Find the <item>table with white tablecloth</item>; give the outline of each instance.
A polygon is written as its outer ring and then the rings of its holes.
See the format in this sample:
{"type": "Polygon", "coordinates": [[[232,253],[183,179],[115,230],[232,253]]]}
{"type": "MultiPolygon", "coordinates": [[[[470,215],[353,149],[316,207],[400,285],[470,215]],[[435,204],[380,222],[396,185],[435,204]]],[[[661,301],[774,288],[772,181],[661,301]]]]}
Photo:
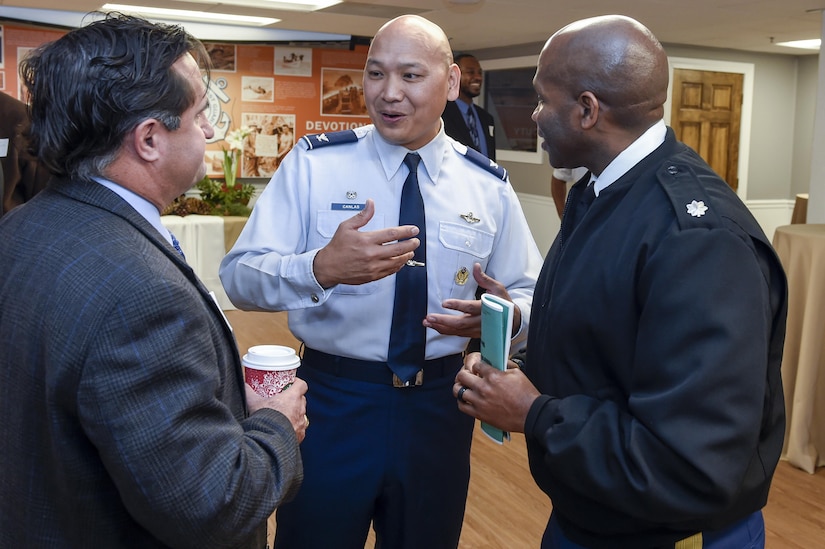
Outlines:
{"type": "Polygon", "coordinates": [[[196,215],[180,216],[170,215],[161,217],[162,224],[177,238],[189,264],[207,288],[215,293],[219,305],[226,310],[235,309],[224,291],[218,275],[220,263],[228,250],[232,247],[247,219],[243,217],[227,217],[207,215],[196,215]]]}

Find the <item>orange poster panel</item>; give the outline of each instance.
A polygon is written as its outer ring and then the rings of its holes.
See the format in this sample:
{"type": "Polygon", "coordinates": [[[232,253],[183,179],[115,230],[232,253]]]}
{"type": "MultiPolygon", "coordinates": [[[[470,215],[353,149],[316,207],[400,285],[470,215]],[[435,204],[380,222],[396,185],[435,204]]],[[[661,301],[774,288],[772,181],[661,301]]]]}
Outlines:
{"type": "MultiPolygon", "coordinates": [[[[364,102],[362,82],[368,48],[361,46],[354,49],[342,48],[336,42],[327,47],[304,47],[291,45],[205,42],[213,67],[208,88],[209,104],[208,115],[216,134],[207,144],[206,158],[211,175],[222,176],[221,161],[224,148],[229,148],[226,138],[230,131],[244,130],[242,160],[239,174],[243,177],[270,177],[297,140],[306,134],[341,131],[368,124],[369,120],[364,102]]],[[[0,60],[3,77],[2,85],[7,93],[20,97],[21,92],[16,70],[20,57],[33,48],[61,37],[66,31],[21,25],[0,24],[0,60]]]]}
{"type": "Polygon", "coordinates": [[[215,135],[208,147],[207,156],[213,159],[226,145],[225,137],[231,132],[241,129],[246,133],[243,143],[243,161],[239,172],[242,177],[271,177],[285,155],[299,138],[306,134],[338,131],[355,128],[369,123],[363,96],[363,70],[367,53],[366,48],[351,50],[331,48],[311,48],[286,45],[215,44],[207,43],[213,62],[210,86],[210,120],[215,128],[215,135]]]}

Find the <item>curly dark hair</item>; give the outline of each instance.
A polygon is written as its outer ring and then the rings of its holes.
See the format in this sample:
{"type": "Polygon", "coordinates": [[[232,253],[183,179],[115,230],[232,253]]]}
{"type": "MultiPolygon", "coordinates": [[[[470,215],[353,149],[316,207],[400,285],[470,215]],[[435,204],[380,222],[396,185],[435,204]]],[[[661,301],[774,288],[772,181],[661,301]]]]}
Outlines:
{"type": "Polygon", "coordinates": [[[54,175],[87,181],[98,175],[113,161],[126,135],[146,119],[158,119],[169,131],[178,129],[182,113],[200,99],[189,82],[171,67],[183,55],[191,54],[209,77],[209,58],[202,44],[180,26],[153,23],[143,19],[118,13],[108,13],[103,18],[68,33],[56,41],[42,45],[24,59],[20,67],[20,75],[30,95],[31,134],[30,150],[54,175]]]}

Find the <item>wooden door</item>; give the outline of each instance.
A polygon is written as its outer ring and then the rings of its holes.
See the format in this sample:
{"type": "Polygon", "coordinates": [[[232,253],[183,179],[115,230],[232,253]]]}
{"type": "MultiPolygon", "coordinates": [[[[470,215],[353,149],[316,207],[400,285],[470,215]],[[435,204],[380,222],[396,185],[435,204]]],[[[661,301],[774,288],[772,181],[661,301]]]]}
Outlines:
{"type": "Polygon", "coordinates": [[[677,138],[698,152],[703,159],[736,191],[738,187],[738,172],[740,125],[744,74],[680,69],[674,69],[671,123],[677,138]]]}

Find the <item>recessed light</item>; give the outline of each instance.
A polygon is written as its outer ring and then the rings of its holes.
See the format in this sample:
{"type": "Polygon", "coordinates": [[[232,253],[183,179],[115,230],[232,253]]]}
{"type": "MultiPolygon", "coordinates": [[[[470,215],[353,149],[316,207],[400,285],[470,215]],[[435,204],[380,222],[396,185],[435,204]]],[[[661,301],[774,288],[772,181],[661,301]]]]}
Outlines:
{"type": "MultiPolygon", "coordinates": [[[[309,12],[321,10],[341,3],[343,0],[220,0],[220,4],[225,5],[269,9],[275,10],[292,11],[309,12]]],[[[213,7],[216,3],[215,0],[188,0],[188,1],[201,4],[208,4],[213,7]]]]}
{"type": "Polygon", "coordinates": [[[317,11],[342,3],[343,0],[264,0],[263,3],[275,9],[297,10],[304,11],[317,11]]]}
{"type": "Polygon", "coordinates": [[[163,19],[208,22],[219,22],[232,25],[249,25],[264,26],[280,22],[281,19],[232,14],[196,11],[115,4],[106,4],[102,7],[102,11],[114,11],[148,16],[163,19]]]}
{"type": "Polygon", "coordinates": [[[778,42],[774,45],[783,46],[804,49],[815,50],[819,50],[821,46],[821,39],[810,39],[806,40],[802,40],[783,42],[778,42]]]}

